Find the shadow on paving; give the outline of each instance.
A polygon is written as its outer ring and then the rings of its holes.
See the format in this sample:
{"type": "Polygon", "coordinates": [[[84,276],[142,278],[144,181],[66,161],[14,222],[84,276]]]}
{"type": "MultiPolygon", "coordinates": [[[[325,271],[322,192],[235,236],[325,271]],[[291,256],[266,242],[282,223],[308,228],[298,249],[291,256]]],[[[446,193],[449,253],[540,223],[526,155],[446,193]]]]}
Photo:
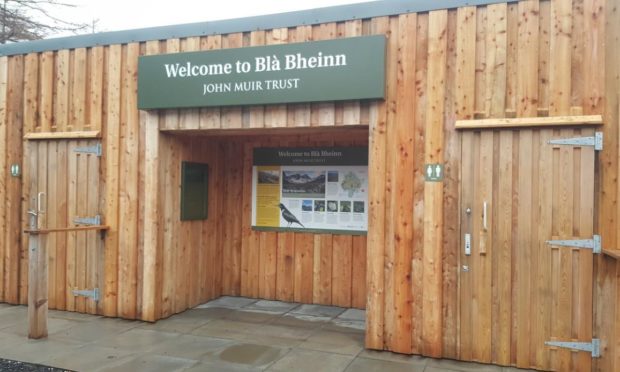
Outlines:
{"type": "Polygon", "coordinates": [[[69,370],[46,366],[42,365],[18,361],[9,360],[0,358],[0,371],[23,372],[74,372],[69,370]]]}

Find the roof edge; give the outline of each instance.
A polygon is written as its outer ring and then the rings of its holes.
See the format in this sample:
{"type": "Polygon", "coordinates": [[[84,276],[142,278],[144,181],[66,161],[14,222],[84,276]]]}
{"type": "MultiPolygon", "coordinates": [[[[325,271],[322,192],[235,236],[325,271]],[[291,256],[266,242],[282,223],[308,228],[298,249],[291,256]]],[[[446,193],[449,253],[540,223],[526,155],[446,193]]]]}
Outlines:
{"type": "Polygon", "coordinates": [[[232,19],[203,22],[99,33],[46,39],[8,44],[0,46],[0,56],[3,56],[88,47],[169,39],[253,31],[341,21],[376,17],[462,7],[513,2],[518,0],[382,0],[288,12],[232,19]]]}

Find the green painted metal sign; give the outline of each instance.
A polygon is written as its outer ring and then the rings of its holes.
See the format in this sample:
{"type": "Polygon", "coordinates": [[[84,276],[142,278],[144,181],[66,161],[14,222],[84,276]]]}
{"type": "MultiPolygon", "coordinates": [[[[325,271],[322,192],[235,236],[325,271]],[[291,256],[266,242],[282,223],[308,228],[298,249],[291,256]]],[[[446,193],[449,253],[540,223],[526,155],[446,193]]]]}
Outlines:
{"type": "Polygon", "coordinates": [[[385,37],[381,35],[312,42],[169,54],[140,57],[138,83],[138,107],[145,110],[152,109],[244,105],[371,99],[382,99],[385,94],[385,37]]]}

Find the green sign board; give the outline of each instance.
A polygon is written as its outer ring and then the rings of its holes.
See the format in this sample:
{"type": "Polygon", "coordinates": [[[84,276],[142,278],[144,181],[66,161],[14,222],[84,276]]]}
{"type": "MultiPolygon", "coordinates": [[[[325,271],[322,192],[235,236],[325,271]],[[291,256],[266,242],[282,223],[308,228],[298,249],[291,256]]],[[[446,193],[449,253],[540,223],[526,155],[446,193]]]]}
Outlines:
{"type": "Polygon", "coordinates": [[[308,102],[368,99],[384,99],[385,89],[385,37],[380,35],[312,42],[252,47],[146,56],[140,57],[138,83],[138,109],[152,109],[308,102]]]}

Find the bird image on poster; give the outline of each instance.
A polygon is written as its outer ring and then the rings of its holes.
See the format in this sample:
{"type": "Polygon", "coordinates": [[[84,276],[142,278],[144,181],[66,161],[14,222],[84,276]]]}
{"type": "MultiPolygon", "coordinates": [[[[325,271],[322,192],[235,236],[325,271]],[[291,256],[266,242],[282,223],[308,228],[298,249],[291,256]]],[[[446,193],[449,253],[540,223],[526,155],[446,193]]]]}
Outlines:
{"type": "Polygon", "coordinates": [[[281,210],[282,216],[287,222],[288,223],[287,227],[289,227],[294,223],[298,224],[304,228],[306,227],[300,222],[299,221],[294,214],[289,211],[284,205],[284,204],[280,203],[279,206],[281,210]]]}

